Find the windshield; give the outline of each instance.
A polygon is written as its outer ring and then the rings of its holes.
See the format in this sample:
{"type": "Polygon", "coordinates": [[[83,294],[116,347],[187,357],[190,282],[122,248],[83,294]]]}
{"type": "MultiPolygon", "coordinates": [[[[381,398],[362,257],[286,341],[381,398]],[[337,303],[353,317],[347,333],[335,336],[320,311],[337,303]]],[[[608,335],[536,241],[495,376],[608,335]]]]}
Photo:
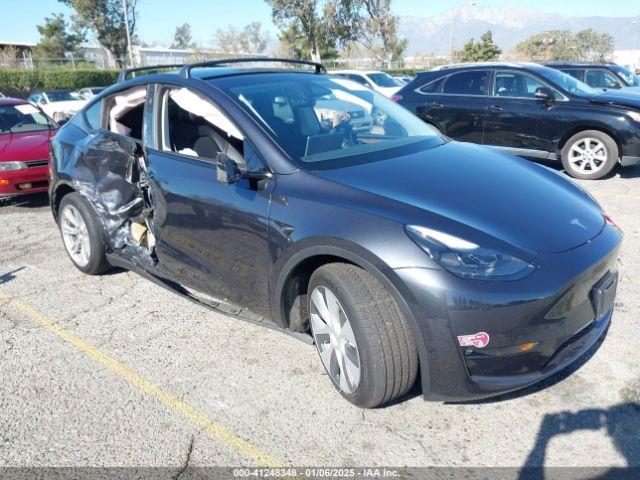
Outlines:
{"type": "Polygon", "coordinates": [[[394,78],[389,75],[385,73],[369,73],[367,75],[371,81],[380,87],[384,88],[391,87],[396,87],[400,85],[394,78]]]}
{"type": "Polygon", "coordinates": [[[229,77],[214,79],[215,85],[227,92],[251,115],[264,125],[270,134],[295,162],[312,169],[334,168],[392,157],[409,150],[417,151],[442,143],[443,139],[437,131],[403,108],[379,94],[350,80],[328,75],[296,74],[264,74],[229,77]],[[428,145],[420,144],[426,140],[428,145]]]}
{"type": "Polygon", "coordinates": [[[54,124],[42,112],[32,105],[26,104],[20,105],[0,105],[0,131],[2,134],[13,133],[20,133],[32,131],[47,130],[52,129],[54,124]]]}
{"type": "Polygon", "coordinates": [[[545,68],[537,72],[550,81],[554,83],[569,93],[577,95],[595,95],[602,92],[600,92],[594,89],[585,83],[561,71],[549,68],[545,68]]]}
{"type": "Polygon", "coordinates": [[[640,86],[640,77],[634,73],[625,68],[616,65],[612,69],[621,76],[627,84],[627,86],[637,87],[640,86]]]}
{"type": "Polygon", "coordinates": [[[69,101],[82,100],[82,98],[79,94],[75,92],[65,91],[56,91],[54,92],[46,92],[46,95],[50,102],[56,102],[69,101]]]}

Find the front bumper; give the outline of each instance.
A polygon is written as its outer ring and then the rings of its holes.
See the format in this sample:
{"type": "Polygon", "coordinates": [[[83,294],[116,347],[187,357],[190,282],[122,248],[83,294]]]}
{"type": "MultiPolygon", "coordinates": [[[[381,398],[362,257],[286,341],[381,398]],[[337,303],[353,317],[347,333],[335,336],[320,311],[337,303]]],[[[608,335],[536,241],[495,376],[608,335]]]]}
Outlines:
{"type": "Polygon", "coordinates": [[[615,278],[617,256],[622,236],[612,227],[606,226],[602,233],[586,244],[561,254],[541,254],[535,259],[540,268],[524,279],[516,282],[486,282],[461,279],[443,270],[416,268],[394,269],[406,289],[403,294],[418,325],[427,357],[426,362],[421,362],[424,394],[428,400],[467,400],[486,397],[528,386],[561,371],[581,356],[606,332],[613,310],[598,311],[593,298],[594,287],[604,278],[615,278]],[[461,346],[458,337],[471,335],[486,331],[490,339],[486,346],[461,346]],[[512,352],[513,348],[525,344],[535,345],[526,351],[512,352]]]}
{"type": "Polygon", "coordinates": [[[20,195],[43,192],[47,191],[49,183],[48,176],[48,166],[41,166],[21,170],[9,171],[0,171],[0,198],[10,197],[20,195]]]}

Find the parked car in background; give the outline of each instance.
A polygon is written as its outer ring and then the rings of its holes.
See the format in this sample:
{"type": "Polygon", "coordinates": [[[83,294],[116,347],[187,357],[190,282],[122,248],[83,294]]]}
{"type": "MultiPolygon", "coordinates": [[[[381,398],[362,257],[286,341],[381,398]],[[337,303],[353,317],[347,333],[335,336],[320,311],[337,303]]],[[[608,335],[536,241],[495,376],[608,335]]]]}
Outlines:
{"type": "Polygon", "coordinates": [[[57,130],[57,125],[40,110],[24,100],[3,97],[0,101],[0,198],[46,191],[48,186],[49,142],[57,130]]]}
{"type": "Polygon", "coordinates": [[[80,97],[86,100],[90,100],[90,99],[104,91],[106,87],[89,87],[81,89],[77,92],[80,96],[80,97]]]}
{"type": "Polygon", "coordinates": [[[416,77],[405,74],[390,74],[392,78],[393,78],[397,81],[402,85],[404,85],[412,81],[412,80],[416,77]]]}
{"type": "Polygon", "coordinates": [[[371,109],[371,104],[360,98],[349,95],[348,99],[343,96],[340,92],[337,92],[337,97],[335,93],[330,93],[319,98],[316,101],[314,109],[321,123],[331,128],[335,128],[343,122],[348,120],[350,128],[356,131],[370,131],[373,125],[373,117],[371,109]]]}
{"type": "Polygon", "coordinates": [[[330,74],[342,76],[367,87],[389,98],[395,94],[402,86],[402,84],[385,72],[377,71],[343,70],[331,70],[330,74]]]}
{"type": "Polygon", "coordinates": [[[604,90],[615,89],[622,89],[640,92],[640,77],[636,74],[625,68],[614,63],[594,63],[562,62],[549,62],[546,66],[557,69],[587,84],[593,88],[604,90]]]}
{"type": "Polygon", "coordinates": [[[396,99],[404,106],[451,138],[500,148],[527,158],[553,160],[560,159],[567,173],[576,178],[597,179],[606,175],[619,163],[625,166],[640,163],[640,95],[619,90],[603,92],[592,88],[577,79],[558,70],[536,64],[518,63],[481,63],[446,67],[418,74],[417,78],[398,92],[396,99]]]}
{"type": "Polygon", "coordinates": [[[51,90],[33,93],[28,100],[39,107],[52,119],[61,124],[65,123],[79,111],[86,104],[87,100],[81,97],[78,93],[67,90],[51,90]]]}
{"type": "Polygon", "coordinates": [[[623,236],[587,192],[555,171],[500,152],[450,140],[395,103],[355,82],[327,74],[321,64],[290,60],[294,68],[281,68],[282,60],[259,59],[267,65],[257,69],[255,59],[228,59],[183,67],[179,73],[157,73],[121,81],[97,97],[56,135],[52,142],[51,206],[70,260],[80,270],[92,275],[116,266],[130,269],[195,301],[315,342],[319,357],[336,389],[349,401],[362,407],[375,407],[396,400],[412,388],[420,371],[424,397],[435,400],[480,398],[523,387],[555,374],[585,354],[606,332],[612,315],[617,285],[617,256],[623,236]],[[384,123],[368,130],[350,129],[351,118],[344,114],[339,124],[323,124],[318,117],[325,101],[333,98],[384,113],[384,123]],[[250,61],[251,69],[237,66],[250,61]]]}

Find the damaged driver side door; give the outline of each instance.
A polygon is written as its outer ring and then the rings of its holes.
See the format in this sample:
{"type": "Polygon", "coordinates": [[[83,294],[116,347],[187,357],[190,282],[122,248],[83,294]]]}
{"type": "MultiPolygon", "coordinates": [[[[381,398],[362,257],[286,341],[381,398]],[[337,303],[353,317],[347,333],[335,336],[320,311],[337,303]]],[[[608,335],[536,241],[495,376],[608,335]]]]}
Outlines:
{"type": "Polygon", "coordinates": [[[218,159],[231,160],[240,172],[264,170],[265,168],[248,141],[229,118],[211,101],[187,88],[174,86],[157,86],[150,111],[155,141],[146,147],[150,198],[153,210],[153,232],[155,236],[155,253],[161,273],[184,286],[241,307],[247,307],[259,316],[268,317],[268,262],[267,257],[269,201],[275,180],[268,179],[257,181],[242,179],[230,184],[218,180],[218,159]]]}

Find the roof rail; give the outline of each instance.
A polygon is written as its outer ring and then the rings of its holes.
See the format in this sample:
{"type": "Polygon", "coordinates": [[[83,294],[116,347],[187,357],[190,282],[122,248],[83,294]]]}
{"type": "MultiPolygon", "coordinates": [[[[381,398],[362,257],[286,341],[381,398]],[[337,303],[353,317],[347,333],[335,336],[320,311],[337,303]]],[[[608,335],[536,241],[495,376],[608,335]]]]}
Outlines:
{"type": "Polygon", "coordinates": [[[120,83],[126,80],[128,75],[143,71],[150,70],[175,69],[184,67],[184,64],[168,64],[164,65],[160,65],[122,69],[119,73],[117,80],[117,83],[120,83]]]}
{"type": "Polygon", "coordinates": [[[306,65],[315,67],[315,73],[318,74],[327,72],[325,67],[320,63],[302,60],[281,58],[259,57],[247,57],[245,58],[235,58],[221,59],[186,65],[183,66],[179,74],[185,78],[191,78],[191,70],[195,68],[217,67],[229,64],[258,62],[283,63],[288,63],[302,65],[306,65]]]}

